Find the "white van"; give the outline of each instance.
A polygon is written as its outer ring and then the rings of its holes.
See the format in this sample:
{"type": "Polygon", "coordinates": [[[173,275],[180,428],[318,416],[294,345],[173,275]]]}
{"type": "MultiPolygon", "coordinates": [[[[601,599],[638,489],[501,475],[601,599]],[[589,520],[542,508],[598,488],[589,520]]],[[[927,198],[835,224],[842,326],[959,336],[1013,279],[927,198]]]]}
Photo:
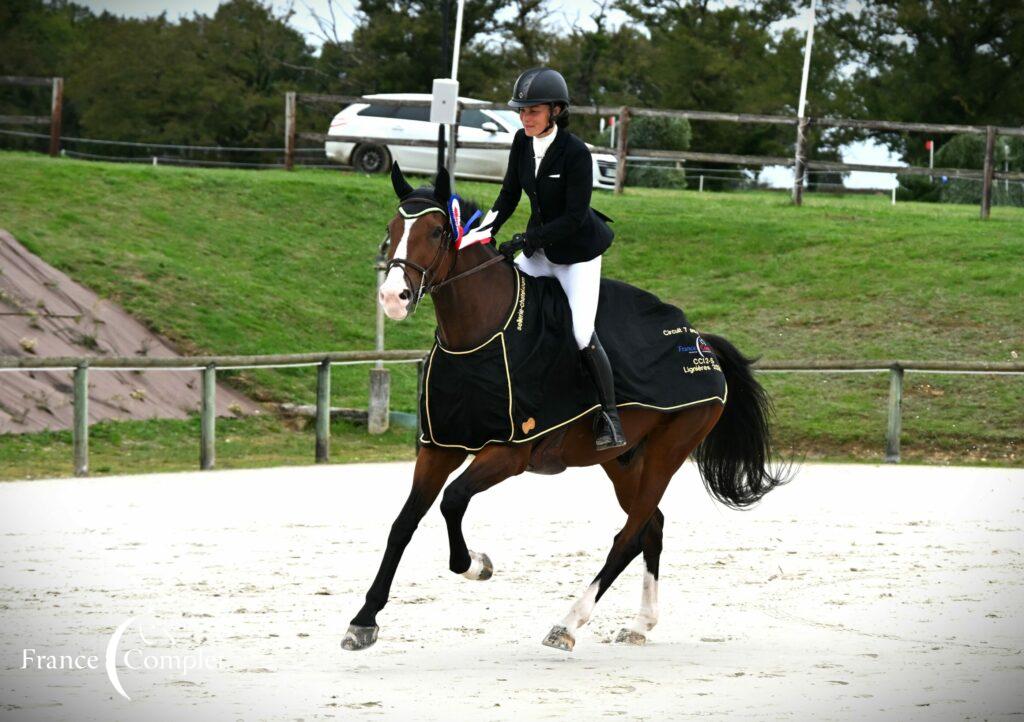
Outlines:
{"type": "MultiPolygon", "coordinates": [[[[399,106],[386,102],[390,100],[430,100],[430,94],[402,93],[364,96],[372,102],[351,104],[334,116],[327,134],[380,138],[437,141],[438,125],[429,122],[429,107],[399,106]]],[[[376,173],[389,170],[392,159],[397,160],[404,172],[434,175],[437,167],[437,148],[393,144],[359,143],[326,141],[325,153],[330,160],[352,166],[359,172],[376,173]]],[[[522,127],[517,113],[510,109],[463,109],[457,138],[461,141],[499,142],[510,148],[514,133],[522,127]]],[[[509,153],[507,149],[460,148],[456,157],[455,176],[461,178],[499,182],[504,178],[509,153]]],[[[593,154],[593,188],[614,189],[617,159],[611,154],[593,154]]],[[[467,98],[459,98],[466,102],[486,102],[467,98]]]]}

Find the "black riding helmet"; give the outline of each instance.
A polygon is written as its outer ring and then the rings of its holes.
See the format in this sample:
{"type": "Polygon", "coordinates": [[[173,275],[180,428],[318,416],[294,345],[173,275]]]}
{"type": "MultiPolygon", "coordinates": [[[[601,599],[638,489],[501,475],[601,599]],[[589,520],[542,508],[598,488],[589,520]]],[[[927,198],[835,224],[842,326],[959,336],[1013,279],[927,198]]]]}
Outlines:
{"type": "Polygon", "coordinates": [[[570,102],[567,84],[563,76],[557,71],[549,68],[541,67],[527,70],[520,75],[514,84],[512,96],[507,104],[515,109],[546,103],[551,107],[552,113],[546,130],[550,128],[555,119],[554,104],[561,104],[565,106],[563,113],[568,110],[570,102]]]}

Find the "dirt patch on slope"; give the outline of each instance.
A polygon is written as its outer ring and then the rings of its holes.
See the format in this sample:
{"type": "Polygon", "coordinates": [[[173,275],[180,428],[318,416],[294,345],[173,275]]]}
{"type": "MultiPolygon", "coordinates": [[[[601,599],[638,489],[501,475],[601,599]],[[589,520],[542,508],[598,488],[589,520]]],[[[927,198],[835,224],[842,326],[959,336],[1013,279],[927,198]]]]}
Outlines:
{"type": "MultiPolygon", "coordinates": [[[[99,357],[108,356],[175,357],[179,355],[167,341],[156,335],[114,303],[100,298],[27,250],[8,233],[0,229],[0,355],[30,357],[99,357]]],[[[96,370],[90,373],[89,421],[162,418],[183,419],[199,410],[201,385],[199,371],[132,371],[96,370]]],[[[0,433],[20,433],[70,428],[73,416],[71,371],[0,371],[0,433]]],[[[217,415],[237,415],[259,412],[259,405],[237,391],[219,384],[217,394],[217,415]]]]}

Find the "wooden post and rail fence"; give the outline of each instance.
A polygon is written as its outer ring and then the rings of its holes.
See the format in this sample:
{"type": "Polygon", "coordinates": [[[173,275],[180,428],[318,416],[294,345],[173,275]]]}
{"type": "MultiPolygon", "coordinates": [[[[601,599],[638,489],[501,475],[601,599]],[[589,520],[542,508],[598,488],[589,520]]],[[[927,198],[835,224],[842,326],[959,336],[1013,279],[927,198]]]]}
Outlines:
{"type": "Polygon", "coordinates": [[[64,81],[62,77],[45,78],[41,77],[9,76],[0,76],[0,85],[17,86],[51,86],[51,107],[49,116],[9,115],[0,115],[0,125],[48,125],[50,128],[49,155],[56,157],[60,154],[60,144],[64,81]]]}
{"type": "MultiPolygon", "coordinates": [[[[703,161],[748,166],[792,166],[797,180],[794,187],[794,202],[801,205],[803,180],[807,170],[876,172],[906,175],[943,176],[982,181],[981,218],[986,220],[990,215],[994,180],[1024,181],[1024,172],[1004,172],[995,170],[994,151],[996,136],[1024,137],[1024,127],[1011,127],[903,122],[821,117],[804,117],[741,113],[601,106],[572,106],[573,115],[616,116],[616,147],[592,147],[593,152],[615,155],[617,159],[615,193],[622,193],[625,185],[628,158],[650,158],[681,161],[703,161]],[[810,127],[830,127],[899,132],[920,132],[942,134],[976,134],[985,136],[984,169],[935,168],[865,164],[806,159],[806,135],[810,127]],[[709,122],[788,125],[797,129],[794,157],[765,156],[631,148],[629,144],[629,124],[632,117],[667,117],[709,122]]],[[[320,142],[372,143],[383,146],[392,145],[423,147],[437,147],[437,140],[420,140],[304,132],[296,132],[297,103],[337,107],[354,103],[379,102],[392,106],[430,107],[431,100],[388,99],[384,100],[355,96],[303,93],[287,93],[286,98],[285,133],[285,167],[293,168],[296,139],[320,142]]],[[[509,143],[477,141],[457,141],[455,149],[508,149],[509,143]]],[[[459,102],[460,109],[508,109],[505,103],[477,103],[459,102]]]]}
{"type": "MultiPolygon", "coordinates": [[[[48,358],[0,357],[0,371],[66,370],[73,372],[73,465],[75,476],[86,476],[89,468],[88,378],[90,371],[119,370],[195,370],[201,372],[200,443],[200,470],[213,469],[215,464],[216,410],[216,371],[268,367],[317,367],[317,381],[315,421],[315,462],[329,462],[331,366],[336,364],[416,362],[418,374],[417,394],[423,393],[423,369],[427,350],[391,350],[249,356],[207,356],[164,358],[136,357],[56,357],[48,358]]],[[[885,447],[885,462],[896,463],[900,461],[903,380],[905,372],[936,372],[961,374],[1024,375],[1024,362],[986,362],[860,361],[830,360],[826,361],[761,361],[754,367],[757,372],[823,372],[827,373],[862,372],[888,372],[890,379],[885,447]]],[[[420,426],[417,403],[417,431],[420,426]]]]}
{"type": "MultiPolygon", "coordinates": [[[[820,117],[807,117],[801,120],[793,116],[705,111],[601,106],[573,106],[574,115],[616,116],[616,148],[594,147],[593,152],[612,154],[618,159],[614,191],[621,194],[625,186],[628,160],[639,158],[710,162],[747,166],[793,166],[795,178],[793,199],[798,206],[802,201],[803,178],[808,170],[833,171],[855,171],[934,176],[982,181],[981,219],[990,217],[994,180],[1024,181],[1024,172],[996,171],[994,160],[996,136],[1024,137],[1024,127],[1012,127],[901,122],[820,117]],[[833,127],[898,132],[923,132],[941,134],[973,134],[986,136],[983,169],[906,167],[813,160],[806,159],[806,135],[810,127],[833,127]],[[629,148],[629,126],[631,117],[668,117],[708,122],[789,125],[796,129],[795,154],[789,158],[784,157],[629,148]]],[[[284,166],[288,171],[294,169],[296,145],[298,139],[319,142],[329,141],[427,147],[437,147],[437,141],[297,132],[298,104],[337,106],[374,100],[358,96],[287,92],[285,98],[284,166]]],[[[60,155],[63,94],[63,77],[0,76],[0,85],[51,87],[50,115],[0,115],[0,125],[48,125],[50,129],[49,155],[60,155]]],[[[508,143],[477,141],[456,141],[454,127],[447,144],[455,144],[455,152],[448,155],[448,166],[451,171],[458,148],[507,150],[508,143]]],[[[387,99],[387,105],[429,107],[431,100],[387,99]]],[[[459,102],[459,114],[463,108],[508,109],[505,103],[475,103],[459,102]]]]}

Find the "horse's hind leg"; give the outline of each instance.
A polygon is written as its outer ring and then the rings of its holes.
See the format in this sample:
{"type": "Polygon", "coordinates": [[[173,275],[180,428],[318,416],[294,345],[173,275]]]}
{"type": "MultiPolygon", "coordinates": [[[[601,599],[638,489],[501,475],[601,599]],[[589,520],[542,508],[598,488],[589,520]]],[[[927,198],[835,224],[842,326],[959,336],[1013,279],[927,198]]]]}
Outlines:
{"type": "Polygon", "coordinates": [[[447,524],[450,550],[450,570],[471,579],[482,580],[490,579],[494,567],[486,554],[473,552],[468,549],[462,532],[462,521],[470,500],[475,495],[511,477],[522,473],[527,468],[530,452],[529,444],[504,446],[494,445],[484,447],[476,456],[468,468],[445,489],[440,507],[447,524]]]}
{"type": "Polygon", "coordinates": [[[680,412],[650,433],[639,485],[630,506],[626,523],[615,538],[605,564],[581,598],[573,606],[561,623],[555,626],[543,641],[545,645],[571,652],[575,642],[574,632],[589,620],[596,603],[625,568],[642,551],[642,534],[654,515],[661,498],[671,478],[687,457],[711,429],[721,413],[720,407],[702,406],[680,412]]]}
{"type": "MultiPolygon", "coordinates": [[[[646,633],[655,627],[658,620],[658,604],[657,599],[660,555],[662,550],[664,515],[660,509],[656,509],[655,513],[642,534],[641,545],[645,570],[643,579],[640,610],[632,623],[620,630],[615,641],[621,643],[641,645],[646,643],[646,633]]],[[[629,464],[623,465],[617,460],[601,464],[613,482],[617,499],[627,515],[640,480],[644,456],[642,448],[639,453],[631,459],[629,464]]]]}
{"type": "Polygon", "coordinates": [[[643,533],[642,544],[644,571],[640,609],[634,621],[627,627],[621,629],[616,638],[615,642],[636,645],[646,644],[646,634],[658,623],[658,592],[659,564],[662,547],[664,515],[659,508],[655,512],[643,533]]]}
{"type": "Polygon", "coordinates": [[[421,519],[433,503],[448,477],[465,460],[466,452],[432,447],[422,447],[417,457],[412,489],[406,502],[392,526],[387,542],[387,546],[378,573],[366,595],[365,603],[353,620],[342,642],[343,649],[353,651],[367,648],[376,642],[378,629],[375,616],[387,603],[391,585],[402,555],[421,519]]]}

